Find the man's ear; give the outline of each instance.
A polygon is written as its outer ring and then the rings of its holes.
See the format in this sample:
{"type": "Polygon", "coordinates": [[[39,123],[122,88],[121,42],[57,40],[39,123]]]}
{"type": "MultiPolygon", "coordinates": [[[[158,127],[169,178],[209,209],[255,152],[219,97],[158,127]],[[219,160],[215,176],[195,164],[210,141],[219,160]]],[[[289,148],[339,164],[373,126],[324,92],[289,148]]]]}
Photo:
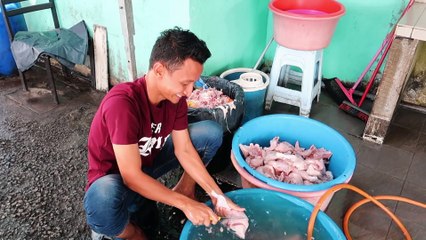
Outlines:
{"type": "Polygon", "coordinates": [[[154,72],[156,77],[162,78],[167,70],[165,66],[160,62],[155,62],[152,68],[154,72]]]}

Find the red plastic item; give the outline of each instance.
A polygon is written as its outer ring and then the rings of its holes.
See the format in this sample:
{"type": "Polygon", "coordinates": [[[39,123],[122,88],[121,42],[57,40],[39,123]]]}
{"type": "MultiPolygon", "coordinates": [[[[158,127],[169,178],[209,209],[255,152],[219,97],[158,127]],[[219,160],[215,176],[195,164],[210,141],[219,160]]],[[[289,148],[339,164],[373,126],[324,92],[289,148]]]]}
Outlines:
{"type": "MultiPolygon", "coordinates": [[[[385,59],[395,37],[395,32],[397,24],[396,22],[390,32],[386,36],[381,46],[377,51],[373,58],[369,63],[355,83],[349,90],[343,84],[340,79],[336,78],[336,81],[340,88],[346,96],[350,103],[358,107],[361,107],[369,91],[373,84],[377,74],[379,71],[385,59]],[[361,98],[358,103],[354,100],[353,95],[356,89],[372,66],[380,55],[380,58],[369,80],[366,88],[361,98]]],[[[398,22],[408,11],[414,3],[414,0],[410,0],[406,7],[400,16],[398,22]]],[[[343,104],[339,107],[344,110],[349,106],[343,104]]],[[[363,117],[365,121],[368,120],[363,117]]],[[[360,114],[363,116],[362,111],[360,114]]]]}
{"type": "Polygon", "coordinates": [[[290,49],[311,51],[312,50],[318,50],[327,47],[330,42],[336,26],[340,17],[344,15],[345,9],[343,5],[336,1],[332,0],[274,0],[270,2],[269,7],[273,14],[274,24],[274,38],[279,44],[290,49]]]}

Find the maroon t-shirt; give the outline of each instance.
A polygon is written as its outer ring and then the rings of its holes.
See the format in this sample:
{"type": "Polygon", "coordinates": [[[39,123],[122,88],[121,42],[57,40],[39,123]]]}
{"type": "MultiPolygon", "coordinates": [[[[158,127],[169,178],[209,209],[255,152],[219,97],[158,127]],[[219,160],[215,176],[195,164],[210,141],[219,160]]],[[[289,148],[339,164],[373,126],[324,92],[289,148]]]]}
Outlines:
{"type": "Polygon", "coordinates": [[[149,102],[147,92],[145,78],[143,77],[133,82],[119,84],[112,88],[110,92],[104,97],[94,117],[90,130],[88,140],[88,158],[89,162],[88,177],[88,183],[86,189],[97,179],[107,174],[115,173],[119,173],[117,164],[112,145],[113,144],[125,145],[138,143],[141,158],[143,166],[151,166],[154,158],[161,149],[173,130],[182,130],[188,128],[187,111],[187,106],[185,98],[181,99],[177,105],[167,100],[163,100],[156,106],[149,102]]]}

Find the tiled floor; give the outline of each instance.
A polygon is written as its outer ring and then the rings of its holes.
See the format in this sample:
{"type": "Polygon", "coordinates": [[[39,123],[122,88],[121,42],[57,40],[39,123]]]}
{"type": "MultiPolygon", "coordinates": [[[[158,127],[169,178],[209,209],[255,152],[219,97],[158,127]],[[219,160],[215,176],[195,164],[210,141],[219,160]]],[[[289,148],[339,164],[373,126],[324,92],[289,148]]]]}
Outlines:
{"type": "MultiPolygon", "coordinates": [[[[311,118],[318,120],[332,127],[342,133],[352,145],[357,155],[357,166],[350,183],[372,195],[393,195],[407,197],[425,203],[426,199],[426,182],[425,178],[426,168],[426,115],[402,107],[398,108],[387,136],[383,145],[379,145],[364,141],[361,137],[365,126],[364,122],[341,111],[333,101],[326,93],[322,93],[319,103],[314,104],[311,113],[311,118]]],[[[353,239],[364,240],[405,239],[397,226],[391,223],[390,217],[373,204],[366,204],[354,212],[350,220],[349,229],[353,239]]],[[[383,201],[401,220],[405,224],[413,239],[426,239],[426,209],[392,201],[383,201]]],[[[343,217],[348,208],[363,198],[356,193],[348,190],[339,190],[334,196],[326,212],[338,225],[342,226],[343,217]]],[[[219,178],[232,183],[239,184],[239,177],[231,167],[218,174],[219,178]]],[[[298,113],[298,108],[274,102],[270,113],[298,113]]]]}
{"type": "MultiPolygon", "coordinates": [[[[311,113],[311,117],[324,123],[336,129],[352,144],[357,156],[357,164],[355,172],[350,184],[356,186],[373,195],[391,195],[404,196],[422,202],[426,202],[426,181],[424,176],[426,172],[426,115],[399,107],[384,143],[379,145],[363,141],[361,137],[365,124],[361,121],[339,110],[333,101],[326,93],[322,93],[319,103],[314,104],[311,113]]],[[[403,235],[391,221],[389,217],[373,205],[367,204],[358,209],[351,218],[349,228],[353,239],[364,240],[404,239],[403,235]]],[[[403,203],[384,201],[383,203],[391,208],[407,227],[413,239],[426,239],[426,210],[403,203]]],[[[333,199],[326,212],[338,225],[342,227],[342,220],[349,207],[362,198],[357,193],[341,190],[334,195],[333,199]]],[[[215,174],[220,181],[229,183],[236,186],[240,185],[239,176],[230,164],[225,170],[215,174]]],[[[298,108],[292,107],[282,104],[274,103],[269,113],[298,113],[298,108]]],[[[50,97],[48,103],[42,106],[47,106],[51,101],[50,97]]]]}

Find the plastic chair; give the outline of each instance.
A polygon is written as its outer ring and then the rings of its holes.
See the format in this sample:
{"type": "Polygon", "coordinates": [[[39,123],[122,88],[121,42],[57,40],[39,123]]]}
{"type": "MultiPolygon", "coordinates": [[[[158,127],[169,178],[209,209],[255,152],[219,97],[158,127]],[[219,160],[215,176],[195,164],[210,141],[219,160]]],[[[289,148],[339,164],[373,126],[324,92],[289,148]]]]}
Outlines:
{"type": "Polygon", "coordinates": [[[313,100],[316,98],[318,103],[321,90],[322,54],[323,50],[309,51],[303,51],[286,48],[278,44],[275,54],[271,71],[270,83],[267,92],[265,104],[265,109],[270,110],[273,101],[275,101],[299,107],[299,115],[309,117],[313,100]],[[291,66],[299,67],[302,71],[302,78],[300,83],[301,89],[299,90],[287,88],[288,73],[291,66]],[[282,68],[285,68],[286,76],[284,76],[284,86],[281,86],[280,79],[282,68]]]}
{"type": "MultiPolygon", "coordinates": [[[[25,0],[0,0],[1,4],[3,18],[6,26],[11,44],[16,43],[16,39],[17,33],[14,32],[11,26],[10,18],[17,15],[44,10],[50,10],[55,30],[51,31],[54,35],[56,30],[58,32],[66,29],[60,29],[56,8],[53,0],[50,0],[46,3],[33,3],[37,1],[25,0]],[[5,6],[12,3],[20,3],[25,1],[25,6],[20,6],[17,8],[7,10],[5,6]]],[[[57,94],[56,87],[52,72],[51,63],[51,58],[58,60],[62,67],[62,69],[65,75],[70,75],[66,65],[73,66],[77,62],[68,62],[67,59],[53,54],[48,54],[43,52],[37,56],[37,62],[41,62],[45,64],[45,68],[47,73],[48,84],[50,85],[53,99],[56,104],[59,104],[59,100],[57,94]]],[[[93,67],[93,48],[92,43],[88,40],[84,54],[84,59],[86,58],[87,50],[89,50],[91,70],[93,80],[94,74],[93,67]]],[[[24,72],[28,69],[19,67],[17,63],[20,78],[24,91],[28,91],[28,84],[24,72]]],[[[25,32],[29,37],[32,34],[37,34],[40,36],[46,35],[39,32],[25,32]]],[[[62,40],[59,45],[65,49],[67,48],[66,44],[72,44],[62,40]]],[[[87,30],[84,25],[85,32],[87,36],[87,30]]],[[[15,61],[18,63],[15,55],[14,54],[15,61]]],[[[31,48],[29,51],[33,51],[31,48]]]]}

